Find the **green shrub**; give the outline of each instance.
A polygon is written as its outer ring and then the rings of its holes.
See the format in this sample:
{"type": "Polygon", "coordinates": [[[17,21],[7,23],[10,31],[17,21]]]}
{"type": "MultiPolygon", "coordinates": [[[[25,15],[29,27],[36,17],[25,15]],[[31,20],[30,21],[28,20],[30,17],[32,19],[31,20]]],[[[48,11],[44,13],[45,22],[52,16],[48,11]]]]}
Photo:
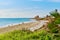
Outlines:
{"type": "Polygon", "coordinates": [[[54,28],[50,30],[54,33],[58,33],[58,32],[57,28],[54,28]]]}
{"type": "Polygon", "coordinates": [[[56,24],[60,24],[60,18],[57,18],[54,23],[56,24]]]}
{"type": "MultiPolygon", "coordinates": [[[[40,40],[38,39],[42,40],[45,40],[46,36],[48,33],[45,31],[44,30],[32,32],[27,31],[23,31],[17,30],[19,31],[15,31],[3,34],[0,35],[0,40],[40,40]]],[[[49,39],[48,36],[47,38],[49,39]]]]}
{"type": "Polygon", "coordinates": [[[50,32],[54,33],[58,33],[57,25],[53,23],[49,23],[48,26],[48,27],[50,30],[50,32]]]}
{"type": "Polygon", "coordinates": [[[53,34],[46,32],[48,31],[42,30],[33,32],[27,31],[22,31],[18,30],[16,31],[17,30],[10,32],[4,34],[0,34],[0,40],[52,40],[56,38],[56,39],[60,39],[56,37],[54,38],[55,37],[51,35],[53,34]]]}

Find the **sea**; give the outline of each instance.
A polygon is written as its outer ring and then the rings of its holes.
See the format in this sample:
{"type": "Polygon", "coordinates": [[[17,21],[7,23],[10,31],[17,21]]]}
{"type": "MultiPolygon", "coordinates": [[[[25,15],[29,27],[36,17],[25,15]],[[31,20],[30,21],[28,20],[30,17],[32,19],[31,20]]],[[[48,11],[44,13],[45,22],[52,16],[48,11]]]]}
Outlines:
{"type": "Polygon", "coordinates": [[[14,25],[23,23],[34,22],[35,20],[28,18],[0,18],[0,28],[7,27],[9,25],[14,25]]]}

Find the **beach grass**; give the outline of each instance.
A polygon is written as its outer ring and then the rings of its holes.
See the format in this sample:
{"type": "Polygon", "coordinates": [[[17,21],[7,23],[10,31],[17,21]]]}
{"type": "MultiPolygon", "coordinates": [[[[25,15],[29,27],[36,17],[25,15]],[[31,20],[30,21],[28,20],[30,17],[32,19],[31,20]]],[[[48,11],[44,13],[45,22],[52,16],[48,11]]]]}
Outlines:
{"type": "Polygon", "coordinates": [[[16,31],[9,32],[2,34],[0,34],[0,40],[56,40],[54,39],[58,40],[57,39],[60,40],[59,37],[60,39],[60,36],[56,37],[55,38],[54,34],[46,32],[48,31],[42,30],[33,32],[22,30],[14,30],[16,31]]]}

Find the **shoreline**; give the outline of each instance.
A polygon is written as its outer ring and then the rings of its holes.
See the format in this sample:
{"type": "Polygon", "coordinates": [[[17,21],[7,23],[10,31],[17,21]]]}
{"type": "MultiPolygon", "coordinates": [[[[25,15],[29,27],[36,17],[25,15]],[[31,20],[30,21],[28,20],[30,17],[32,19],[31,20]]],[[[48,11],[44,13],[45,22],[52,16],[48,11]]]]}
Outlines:
{"type": "Polygon", "coordinates": [[[18,25],[19,24],[24,24],[22,23],[26,24],[25,23],[37,22],[35,19],[30,19],[31,21],[22,22],[18,23],[13,23],[1,26],[0,27],[0,28],[4,28],[10,26],[18,25]]]}
{"type": "Polygon", "coordinates": [[[32,21],[21,23],[23,24],[18,23],[20,24],[12,25],[13,26],[8,25],[7,27],[0,28],[0,33],[4,33],[9,32],[15,30],[25,30],[34,31],[40,29],[45,25],[47,25],[45,24],[49,21],[45,20],[41,20],[39,21],[33,21],[32,23],[32,21]]]}
{"type": "Polygon", "coordinates": [[[40,23],[37,21],[30,22],[32,21],[29,22],[25,22],[21,24],[11,25],[13,26],[8,25],[7,27],[0,28],[0,34],[3,33],[4,33],[15,30],[25,30],[26,28],[26,30],[31,27],[33,27],[38,24],[40,23]]]}

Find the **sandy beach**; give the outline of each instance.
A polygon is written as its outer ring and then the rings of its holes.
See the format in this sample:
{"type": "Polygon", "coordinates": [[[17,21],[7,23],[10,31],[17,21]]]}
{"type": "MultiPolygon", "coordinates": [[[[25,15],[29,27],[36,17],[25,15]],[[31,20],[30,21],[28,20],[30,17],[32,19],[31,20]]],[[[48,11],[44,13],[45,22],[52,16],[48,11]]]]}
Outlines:
{"type": "Polygon", "coordinates": [[[13,25],[12,23],[12,26],[8,25],[7,27],[1,28],[0,29],[0,33],[3,33],[15,30],[24,30],[31,27],[35,26],[36,25],[40,23],[38,22],[28,22],[30,23],[25,23],[13,25]]]}
{"type": "Polygon", "coordinates": [[[12,26],[8,25],[7,27],[1,28],[0,29],[0,33],[3,33],[15,30],[28,30],[33,31],[37,30],[47,24],[45,23],[49,21],[41,20],[43,21],[39,21],[33,22],[25,23],[13,25],[12,26]]]}

